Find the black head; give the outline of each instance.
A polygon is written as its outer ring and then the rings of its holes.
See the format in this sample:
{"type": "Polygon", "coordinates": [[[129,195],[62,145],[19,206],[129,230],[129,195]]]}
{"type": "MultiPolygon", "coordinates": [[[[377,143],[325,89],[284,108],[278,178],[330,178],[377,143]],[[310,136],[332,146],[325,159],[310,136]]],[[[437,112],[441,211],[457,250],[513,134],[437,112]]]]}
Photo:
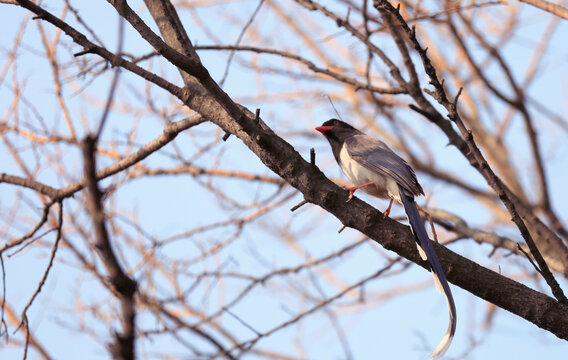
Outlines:
{"type": "Polygon", "coordinates": [[[331,142],[337,142],[342,143],[348,138],[354,135],[363,133],[361,132],[350,125],[340,120],[336,119],[330,119],[322,124],[321,126],[314,128],[320,132],[331,142]]]}
{"type": "Polygon", "coordinates": [[[333,154],[335,158],[338,163],[340,162],[340,152],[343,145],[346,139],[352,136],[363,133],[356,129],[350,125],[340,120],[336,119],[330,119],[322,124],[321,126],[314,128],[323,134],[329,142],[331,146],[333,154]]]}

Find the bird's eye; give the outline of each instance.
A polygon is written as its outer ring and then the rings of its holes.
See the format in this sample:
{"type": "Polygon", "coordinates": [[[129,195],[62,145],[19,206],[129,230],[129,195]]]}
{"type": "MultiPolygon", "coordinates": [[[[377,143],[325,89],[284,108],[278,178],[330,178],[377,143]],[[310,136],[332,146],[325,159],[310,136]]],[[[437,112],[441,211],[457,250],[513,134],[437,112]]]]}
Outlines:
{"type": "Polygon", "coordinates": [[[336,119],[333,123],[334,127],[335,126],[339,125],[339,121],[337,120],[336,119]]]}

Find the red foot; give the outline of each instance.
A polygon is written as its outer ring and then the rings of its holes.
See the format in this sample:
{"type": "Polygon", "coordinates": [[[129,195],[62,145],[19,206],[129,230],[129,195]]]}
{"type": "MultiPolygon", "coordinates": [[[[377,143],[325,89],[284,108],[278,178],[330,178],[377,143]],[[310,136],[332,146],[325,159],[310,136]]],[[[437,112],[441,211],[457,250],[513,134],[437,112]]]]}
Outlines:
{"type": "Polygon", "coordinates": [[[387,208],[384,212],[384,217],[388,217],[390,213],[393,202],[393,199],[391,198],[389,205],[387,208]]]}
{"type": "Polygon", "coordinates": [[[349,187],[345,188],[345,190],[349,191],[349,194],[347,202],[349,202],[353,197],[354,192],[359,189],[366,186],[374,184],[374,182],[370,181],[368,182],[357,186],[349,187]]]}

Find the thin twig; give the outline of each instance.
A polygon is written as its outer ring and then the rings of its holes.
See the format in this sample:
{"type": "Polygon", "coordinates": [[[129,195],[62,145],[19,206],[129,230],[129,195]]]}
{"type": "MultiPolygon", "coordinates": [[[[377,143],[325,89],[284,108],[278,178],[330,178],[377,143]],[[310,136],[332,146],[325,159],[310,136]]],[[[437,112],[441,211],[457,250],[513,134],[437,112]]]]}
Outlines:
{"type": "Polygon", "coordinates": [[[275,55],[298,62],[305,65],[309,69],[315,73],[323,74],[341,82],[351,85],[357,90],[366,90],[382,94],[402,94],[406,92],[402,87],[381,87],[362,82],[353,77],[350,77],[342,73],[330,68],[325,68],[318,66],[313,62],[293,53],[276,49],[266,48],[251,46],[210,45],[204,46],[195,46],[195,50],[220,50],[243,51],[249,51],[261,54],[268,54],[275,55]]]}
{"type": "MultiPolygon", "coordinates": [[[[385,0],[374,0],[374,6],[381,12],[388,12],[394,16],[398,23],[407,34],[421,58],[424,68],[430,79],[430,84],[434,86],[435,90],[432,94],[437,101],[448,110],[448,117],[457,125],[467,148],[458,147],[474,167],[486,180],[491,187],[497,194],[511,215],[513,221],[519,230],[541,270],[541,274],[551,289],[553,294],[560,302],[568,304],[568,300],[550,270],[534,241],[525,223],[519,214],[517,207],[518,202],[514,202],[513,194],[490,167],[474,140],[472,132],[465,126],[457,110],[457,103],[449,100],[444,88],[443,83],[439,81],[436,69],[432,64],[425,50],[420,44],[416,36],[415,30],[410,28],[398,10],[385,0]]],[[[457,101],[461,90],[454,100],[457,101]]]]}
{"type": "Polygon", "coordinates": [[[521,251],[533,266],[537,272],[541,274],[542,276],[542,273],[540,269],[536,263],[534,262],[532,257],[522,248],[521,244],[517,243],[517,247],[519,251],[521,251]]]}
{"type": "MultiPolygon", "coordinates": [[[[401,261],[402,258],[398,257],[387,265],[374,273],[347,287],[343,289],[336,294],[328,298],[323,300],[314,306],[271,329],[263,333],[258,334],[256,338],[236,345],[232,348],[227,350],[227,354],[237,349],[241,350],[241,355],[257,343],[261,339],[270,335],[295,323],[307,316],[326,306],[328,304],[342,297],[347,293],[361,286],[369,281],[382,275],[383,274],[396,264],[401,261]]],[[[225,354],[219,353],[212,357],[216,358],[225,354]]]]}
{"type": "Polygon", "coordinates": [[[18,246],[28,239],[32,238],[41,227],[47,222],[49,214],[51,207],[56,201],[52,201],[46,204],[45,204],[42,212],[42,216],[40,220],[33,229],[28,232],[27,234],[22,237],[15,240],[9,242],[3,246],[0,250],[0,254],[9,249],[13,247],[18,246]]]}
{"type": "MultiPolygon", "coordinates": [[[[167,123],[160,135],[143,146],[133,153],[122,158],[116,162],[96,172],[97,181],[103,179],[118,173],[143,160],[169,143],[176,138],[178,134],[207,120],[200,115],[196,114],[175,122],[167,123]]],[[[6,183],[21,186],[35,190],[42,194],[49,196],[52,200],[48,205],[55,203],[56,201],[70,197],[85,187],[86,183],[84,178],[69,185],[62,189],[56,189],[36,181],[30,179],[8,174],[0,173],[0,183],[6,183]]],[[[34,235],[36,230],[27,235],[26,239],[34,235]]],[[[1,251],[5,251],[6,245],[1,251]]]]}
{"type": "Polygon", "coordinates": [[[237,320],[240,323],[247,328],[253,332],[257,335],[260,335],[261,333],[255,329],[238,316],[225,307],[223,307],[223,311],[227,313],[237,320]]]}
{"type": "MultiPolygon", "coordinates": [[[[95,136],[96,139],[99,139],[103,130],[105,124],[113,102],[115,93],[118,83],[121,68],[117,66],[114,73],[109,92],[107,98],[105,106],[99,125],[98,129],[95,136]]],[[[117,55],[122,53],[124,37],[124,25],[125,21],[120,15],[119,18],[118,42],[117,49],[117,55]]]]}
{"type": "Polygon", "coordinates": [[[300,208],[302,206],[308,203],[308,201],[304,199],[304,200],[299,203],[291,208],[290,211],[293,212],[300,208]]]}
{"type": "Polygon", "coordinates": [[[518,1],[532,5],[550,13],[568,20],[568,10],[560,5],[552,3],[548,1],[542,0],[520,0],[518,1]]]}
{"type": "Polygon", "coordinates": [[[6,342],[8,339],[8,328],[5,319],[6,294],[6,275],[4,262],[2,253],[0,253],[0,263],[2,274],[2,303],[0,307],[0,337],[5,334],[6,342]]]}
{"type": "Polygon", "coordinates": [[[14,332],[16,332],[23,326],[25,329],[26,335],[25,339],[23,359],[25,360],[27,357],[28,349],[30,342],[30,336],[29,321],[27,316],[27,312],[42,289],[46,281],[53,263],[58,247],[60,241],[62,236],[63,214],[63,206],[61,200],[59,203],[59,215],[58,213],[59,221],[57,227],[57,235],[52,249],[51,254],[48,265],[36,290],[24,308],[21,315],[21,320],[19,324],[16,328],[14,332]]]}
{"type": "MultiPolygon", "coordinates": [[[[257,6],[253,12],[251,16],[247,22],[243,27],[234,45],[235,46],[239,45],[247,29],[251,26],[260,10],[265,0],[260,0],[257,6]]],[[[235,54],[234,50],[230,52],[225,69],[225,71],[219,83],[222,87],[228,75],[231,63],[233,58],[235,54]]]]}
{"type": "Polygon", "coordinates": [[[429,222],[433,236],[433,240],[436,242],[438,242],[437,234],[432,217],[428,211],[419,205],[415,202],[415,204],[419,210],[425,214],[429,222]]]}
{"type": "Polygon", "coordinates": [[[328,94],[327,96],[328,100],[330,103],[336,115],[337,115],[339,119],[343,121],[342,117],[341,116],[335,106],[330,96],[328,94]]]}

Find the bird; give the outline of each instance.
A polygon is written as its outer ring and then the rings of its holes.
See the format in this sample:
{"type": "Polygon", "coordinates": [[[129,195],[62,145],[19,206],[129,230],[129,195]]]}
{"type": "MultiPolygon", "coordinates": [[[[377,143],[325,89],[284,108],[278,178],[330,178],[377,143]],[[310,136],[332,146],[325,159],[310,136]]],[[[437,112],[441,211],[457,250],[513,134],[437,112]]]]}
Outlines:
{"type": "Polygon", "coordinates": [[[390,149],[385,143],[360,131],[347,123],[337,119],[330,119],[315,129],[324,135],[330,145],[335,159],[346,176],[354,185],[345,189],[349,191],[347,202],[351,200],[355,191],[360,190],[373,196],[386,199],[390,198],[389,207],[384,211],[385,217],[389,215],[393,201],[402,204],[415,239],[418,251],[422,259],[428,262],[436,287],[440,293],[445,296],[449,315],[449,323],[446,333],[439,344],[428,357],[437,359],[443,356],[449,348],[455,333],[457,322],[457,314],[453,296],[442,267],[427,233],[415,202],[415,196],[424,195],[424,191],[418,182],[414,171],[407,162],[390,149]]]}

